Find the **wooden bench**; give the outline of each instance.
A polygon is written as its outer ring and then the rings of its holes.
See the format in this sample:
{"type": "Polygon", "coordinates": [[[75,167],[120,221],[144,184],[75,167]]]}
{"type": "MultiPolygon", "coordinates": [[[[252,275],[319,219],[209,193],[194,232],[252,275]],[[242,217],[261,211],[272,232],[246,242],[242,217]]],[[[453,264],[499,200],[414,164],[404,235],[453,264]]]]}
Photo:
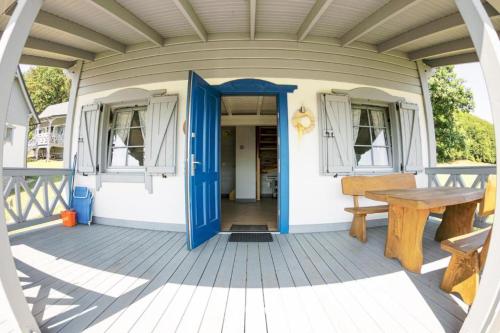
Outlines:
{"type": "MultiPolygon", "coordinates": [[[[459,294],[466,304],[471,305],[475,297],[479,283],[480,273],[484,266],[488,252],[491,235],[491,226],[477,231],[445,240],[441,242],[441,248],[446,251],[452,254],[449,264],[444,274],[441,284],[441,289],[449,293],[453,292],[459,294]]],[[[480,204],[478,215],[484,218],[495,213],[496,190],[496,176],[489,176],[488,181],[486,185],[484,197],[480,204]]]]}
{"type": "Polygon", "coordinates": [[[367,191],[417,188],[414,174],[405,174],[399,173],[380,176],[349,176],[342,178],[342,190],[343,194],[353,196],[354,207],[345,208],[345,211],[353,214],[353,219],[350,230],[350,235],[357,238],[362,242],[366,242],[367,238],[366,233],[366,216],[369,214],[381,213],[388,212],[388,205],[366,206],[363,207],[359,206],[359,197],[364,196],[367,191]]]}

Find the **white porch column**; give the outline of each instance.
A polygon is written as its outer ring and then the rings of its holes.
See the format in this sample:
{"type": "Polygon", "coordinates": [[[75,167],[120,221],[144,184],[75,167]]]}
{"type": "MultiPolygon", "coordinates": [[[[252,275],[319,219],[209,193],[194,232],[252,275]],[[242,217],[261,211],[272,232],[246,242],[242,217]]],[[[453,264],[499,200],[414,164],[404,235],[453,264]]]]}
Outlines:
{"type": "Polygon", "coordinates": [[[428,82],[430,75],[430,68],[426,65],[420,60],[415,63],[417,63],[417,67],[421,84],[422,94],[424,101],[424,106],[426,126],[428,153],[428,167],[435,167],[437,163],[436,150],[435,126],[433,116],[433,112],[430,93],[428,82]]]}
{"type": "MultiPolygon", "coordinates": [[[[455,0],[455,1],[468,29],[481,65],[489,96],[495,128],[496,144],[496,156],[500,157],[500,40],[480,0],[455,0]]],[[[460,332],[500,332],[500,316],[499,312],[500,292],[500,240],[500,226],[497,220],[493,228],[492,236],[487,260],[476,298],[460,332]]],[[[496,211],[500,213],[500,187],[497,187],[496,211]]],[[[497,160],[497,174],[500,174],[500,165],[497,160]]]]}
{"type": "Polygon", "coordinates": [[[64,163],[64,168],[72,168],[72,144],[73,132],[77,98],[83,62],[79,60],[72,68],[68,70],[71,77],[71,85],[66,118],[64,133],[63,159],[64,163]]]}
{"type": "MultiPolygon", "coordinates": [[[[44,0],[19,0],[15,10],[6,27],[1,37],[0,46],[0,147],[3,147],[4,134],[9,98],[17,66],[21,57],[22,51],[34,21],[44,0]]],[[[37,324],[29,309],[18,279],[7,232],[7,228],[4,213],[4,199],[0,203],[0,313],[9,316],[9,320],[17,325],[16,329],[22,332],[40,332],[37,324]]],[[[0,154],[0,188],[3,188],[3,154],[0,154]]]]}

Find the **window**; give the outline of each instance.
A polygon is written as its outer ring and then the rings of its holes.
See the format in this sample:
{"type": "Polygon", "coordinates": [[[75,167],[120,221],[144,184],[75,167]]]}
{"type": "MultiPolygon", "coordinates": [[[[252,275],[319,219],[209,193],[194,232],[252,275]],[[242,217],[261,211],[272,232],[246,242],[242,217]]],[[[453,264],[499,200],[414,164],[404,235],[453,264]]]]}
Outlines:
{"type": "Polygon", "coordinates": [[[144,153],[145,131],[145,121],[146,107],[135,107],[133,108],[125,108],[113,110],[110,114],[111,122],[108,146],[109,144],[108,167],[113,168],[139,168],[144,166],[144,153]]]}
{"type": "Polygon", "coordinates": [[[400,101],[382,102],[368,102],[357,96],[354,104],[352,103],[348,94],[320,94],[321,108],[319,114],[320,152],[320,173],[327,175],[333,175],[359,173],[390,172],[415,172],[422,171],[422,147],[417,105],[400,101]]]}
{"type": "Polygon", "coordinates": [[[4,142],[7,143],[12,143],[13,141],[13,134],[14,128],[11,126],[7,125],[5,131],[4,138],[4,142]]]}
{"type": "Polygon", "coordinates": [[[360,168],[367,167],[393,167],[392,150],[390,132],[388,108],[366,105],[352,105],[353,129],[353,143],[356,167],[360,168]]]}

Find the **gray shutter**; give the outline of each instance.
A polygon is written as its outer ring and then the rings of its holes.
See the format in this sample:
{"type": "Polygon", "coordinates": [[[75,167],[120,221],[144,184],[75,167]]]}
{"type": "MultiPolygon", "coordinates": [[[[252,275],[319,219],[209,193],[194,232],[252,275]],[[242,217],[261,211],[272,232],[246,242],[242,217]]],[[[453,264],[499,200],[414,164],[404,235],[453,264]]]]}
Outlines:
{"type": "Polygon", "coordinates": [[[422,155],[422,145],[420,131],[419,114],[418,107],[416,104],[401,102],[403,103],[399,103],[399,115],[401,130],[402,167],[403,172],[417,172],[423,170],[422,155]]]}
{"type": "Polygon", "coordinates": [[[353,171],[354,161],[353,147],[352,140],[353,142],[352,114],[349,97],[345,95],[326,94],[322,96],[321,132],[322,144],[322,170],[324,174],[345,173],[349,173],[353,171]]]}
{"type": "Polygon", "coordinates": [[[101,104],[90,104],[82,106],[79,131],[78,142],[78,172],[83,173],[95,174],[98,170],[97,163],[99,123],[101,110],[101,104]]]}
{"type": "Polygon", "coordinates": [[[145,166],[147,174],[175,174],[176,168],[177,115],[177,111],[178,97],[174,95],[153,97],[149,101],[146,115],[145,138],[145,166]]]}

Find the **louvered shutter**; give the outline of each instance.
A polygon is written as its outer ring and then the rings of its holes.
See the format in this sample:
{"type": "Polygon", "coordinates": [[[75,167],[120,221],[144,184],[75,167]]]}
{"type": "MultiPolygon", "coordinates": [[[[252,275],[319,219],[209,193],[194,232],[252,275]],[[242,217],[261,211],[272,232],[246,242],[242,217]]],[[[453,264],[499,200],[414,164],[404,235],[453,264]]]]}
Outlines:
{"type": "Polygon", "coordinates": [[[176,168],[177,111],[178,97],[173,95],[168,96],[154,97],[149,99],[145,122],[145,161],[146,173],[151,174],[175,174],[176,168]]]}
{"type": "Polygon", "coordinates": [[[90,104],[82,106],[79,131],[78,142],[78,159],[77,168],[78,172],[82,173],[95,174],[98,170],[97,164],[99,123],[101,110],[101,104],[90,104]]]}
{"type": "Polygon", "coordinates": [[[422,145],[420,133],[420,128],[418,107],[416,104],[401,102],[403,103],[399,103],[399,115],[401,130],[402,167],[404,172],[417,172],[423,170],[422,153],[422,145]]]}
{"type": "Polygon", "coordinates": [[[354,162],[352,138],[353,134],[352,121],[352,113],[348,96],[344,95],[327,94],[322,95],[321,116],[322,161],[323,174],[348,173],[353,171],[354,162]]]}

